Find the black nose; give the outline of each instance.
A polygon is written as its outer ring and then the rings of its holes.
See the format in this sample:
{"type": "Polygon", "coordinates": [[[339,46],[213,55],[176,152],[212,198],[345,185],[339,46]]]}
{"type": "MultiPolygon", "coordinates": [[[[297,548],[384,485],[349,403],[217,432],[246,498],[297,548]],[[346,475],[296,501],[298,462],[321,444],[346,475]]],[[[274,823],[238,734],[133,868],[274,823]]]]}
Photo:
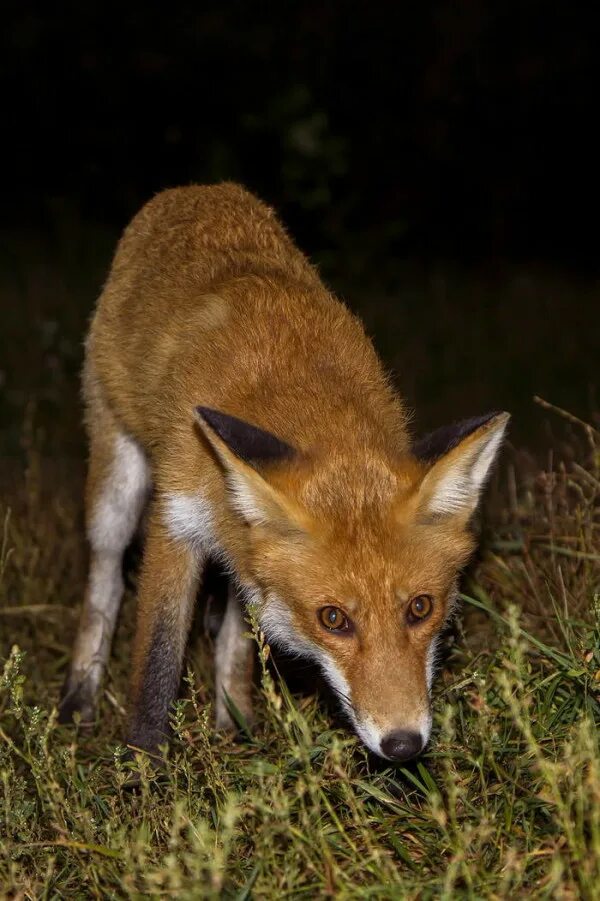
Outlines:
{"type": "Polygon", "coordinates": [[[381,752],[388,758],[393,760],[404,761],[409,759],[419,754],[423,747],[423,742],[421,733],[402,730],[397,730],[388,734],[381,742],[381,752]]]}

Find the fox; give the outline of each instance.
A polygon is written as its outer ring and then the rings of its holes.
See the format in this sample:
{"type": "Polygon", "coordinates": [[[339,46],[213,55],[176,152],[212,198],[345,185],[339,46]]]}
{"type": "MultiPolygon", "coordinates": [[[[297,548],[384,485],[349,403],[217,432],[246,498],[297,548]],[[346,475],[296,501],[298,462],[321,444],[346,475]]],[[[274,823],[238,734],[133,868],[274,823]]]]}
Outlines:
{"type": "Polygon", "coordinates": [[[431,693],[439,637],[456,603],[459,575],[477,546],[472,521],[505,433],[510,414],[496,411],[445,426],[419,439],[412,438],[409,413],[357,316],[324,285],[316,269],[291,239],[272,208],[237,183],[168,189],[156,195],[135,216],[122,235],[88,330],[82,381],[90,459],[85,494],[86,529],[90,550],[89,576],[70,668],[59,706],[59,721],[93,723],[123,593],[122,558],[144,518],[147,524],[138,584],[127,736],[128,747],[155,755],[170,739],[170,707],[177,698],[196,599],[208,562],[219,561],[230,576],[225,612],[215,643],[215,727],[229,733],[237,729],[231,705],[253,724],[253,682],[256,648],[246,620],[250,607],[268,644],[317,664],[359,739],[368,750],[389,761],[405,761],[424,751],[432,728],[431,693]]]}

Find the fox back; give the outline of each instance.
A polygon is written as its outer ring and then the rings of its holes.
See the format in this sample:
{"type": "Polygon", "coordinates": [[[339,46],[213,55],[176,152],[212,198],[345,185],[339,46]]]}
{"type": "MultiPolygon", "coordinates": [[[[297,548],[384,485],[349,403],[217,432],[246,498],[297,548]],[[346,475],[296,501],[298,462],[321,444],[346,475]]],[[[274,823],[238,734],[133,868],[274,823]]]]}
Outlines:
{"type": "Polygon", "coordinates": [[[168,711],[177,691],[195,597],[208,558],[221,559],[233,578],[226,613],[216,644],[216,727],[233,729],[235,707],[251,721],[253,646],[246,636],[244,606],[252,604],[267,640],[319,664],[359,736],[374,753],[403,760],[423,749],[431,730],[430,693],[436,640],[453,606],[458,574],[474,548],[469,523],[505,430],[508,414],[489,414],[444,428],[415,443],[408,434],[406,413],[359,321],[327,289],[268,207],[237,185],[227,184],[165,191],[143,208],[124,232],[89,332],[84,378],[90,462],[86,507],[91,554],[90,578],[71,671],[64,692],[60,715],[92,717],[122,594],[120,559],[149,503],[148,532],[139,588],[129,733],[130,745],[154,751],[168,733],[168,711]]]}

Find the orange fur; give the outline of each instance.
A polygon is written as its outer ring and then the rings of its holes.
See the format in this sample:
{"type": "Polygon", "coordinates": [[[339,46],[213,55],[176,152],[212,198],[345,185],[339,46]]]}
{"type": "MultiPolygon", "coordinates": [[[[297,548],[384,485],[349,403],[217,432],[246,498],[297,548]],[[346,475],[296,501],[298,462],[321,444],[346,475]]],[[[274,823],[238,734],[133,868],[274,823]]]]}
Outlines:
{"type": "Polygon", "coordinates": [[[111,475],[105,447],[112,436],[96,419],[108,417],[145,455],[154,491],[150,531],[141,577],[133,698],[139,698],[156,630],[167,629],[179,667],[197,578],[208,553],[220,553],[235,572],[238,585],[254,594],[268,636],[322,661],[337,690],[352,697],[346,706],[365,742],[381,753],[373,736],[399,729],[418,730],[429,714],[427,659],[432,640],[445,621],[457,577],[474,544],[466,526],[487,469],[491,436],[500,435],[507,417],[501,415],[478,427],[436,464],[412,455],[406,413],[359,321],[323,286],[315,270],[288,237],[271,210],[239,186],[224,184],[164,191],[145,206],[125,230],[92,323],[87,344],[85,390],[92,447],[87,504],[93,509],[111,475]],[[243,462],[195,410],[198,405],[227,413],[272,433],[296,451],[291,458],[265,465],[243,462]],[[168,507],[173,498],[200,504],[198,516],[210,523],[210,537],[174,533],[168,507]],[[326,604],[341,607],[355,622],[352,636],[328,633],[318,621],[317,611],[326,604]],[[434,597],[433,615],[417,627],[408,627],[405,612],[412,597],[423,594],[434,597]]]}

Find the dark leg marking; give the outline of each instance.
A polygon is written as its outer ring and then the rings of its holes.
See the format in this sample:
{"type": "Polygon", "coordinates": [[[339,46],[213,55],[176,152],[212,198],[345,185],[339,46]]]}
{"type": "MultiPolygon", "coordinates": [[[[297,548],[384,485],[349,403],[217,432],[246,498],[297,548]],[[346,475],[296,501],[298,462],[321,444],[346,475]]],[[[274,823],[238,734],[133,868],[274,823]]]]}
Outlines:
{"type": "Polygon", "coordinates": [[[169,634],[168,627],[162,622],[157,629],[147,656],[143,675],[134,704],[128,735],[128,744],[150,752],[156,752],[159,745],[167,743],[170,737],[169,710],[172,703],[177,697],[181,676],[181,664],[175,638],[169,634]]]}

